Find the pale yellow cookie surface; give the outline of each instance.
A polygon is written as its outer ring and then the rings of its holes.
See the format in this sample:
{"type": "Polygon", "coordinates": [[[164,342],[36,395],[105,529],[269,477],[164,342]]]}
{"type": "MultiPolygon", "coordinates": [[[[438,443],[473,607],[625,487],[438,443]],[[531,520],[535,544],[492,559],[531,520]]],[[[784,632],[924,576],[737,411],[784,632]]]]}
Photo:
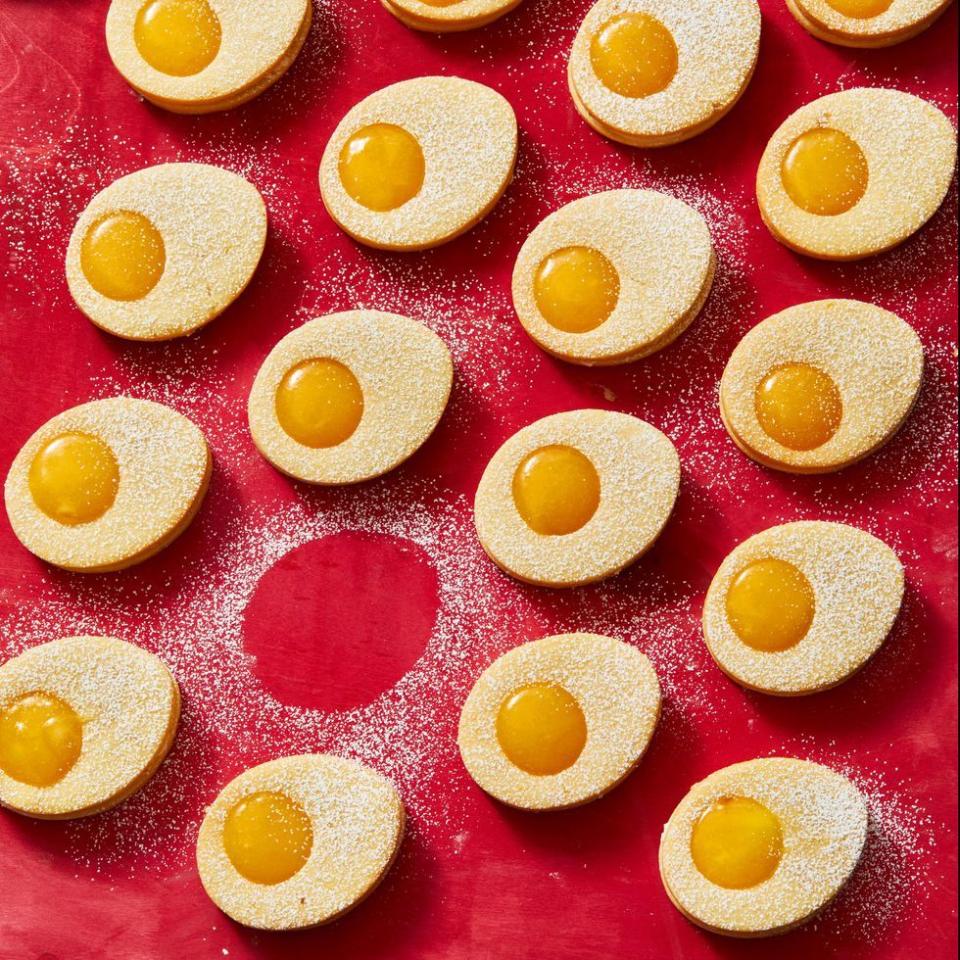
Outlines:
{"type": "Polygon", "coordinates": [[[498,19],[517,7],[523,0],[381,0],[383,6],[405,25],[414,29],[435,33],[456,32],[478,28],[498,19]]]}
{"type": "Polygon", "coordinates": [[[956,155],[956,134],[950,121],[936,106],[916,96],[892,89],[856,88],[829,95],[803,106],[789,117],[772,136],[764,152],[757,172],[757,197],[763,219],[777,240],[799,253],[828,260],[854,260],[880,253],[902,243],[930,219],[942,203],[953,177],[956,155]]]}
{"type": "Polygon", "coordinates": [[[291,332],[273,348],[259,370],[250,393],[248,411],[251,434],[259,450],[275,466],[292,477],[316,484],[345,484],[367,480],[391,470],[412,455],[432,433],[445,409],[452,387],[453,369],[450,353],[443,341],[423,324],[403,316],[370,310],[345,312],[318,318],[291,332]]]}
{"type": "Polygon", "coordinates": [[[797,473],[833,472],[862,459],[886,443],[900,428],[912,410],[921,386],[924,364],[922,344],[910,326],[894,314],[873,305],[851,300],[826,300],[797,305],[762,321],[739,342],[728,362],[720,383],[721,417],[731,437],[746,454],[766,466],[797,473]]]}
{"type": "Polygon", "coordinates": [[[290,930],[308,928],[331,921],[356,905],[376,887],[392,864],[401,843],[405,821],[404,807],[391,781],[363,764],[329,754],[290,756],[250,768],[229,783],[208,808],[197,839],[197,862],[204,889],[217,906],[238,923],[263,930],[290,930]]]}
{"type": "Polygon", "coordinates": [[[419,250],[443,244],[470,229],[492,210],[512,178],[517,149],[517,122],[512,108],[504,97],[485,85],[455,77],[423,77],[399,82],[375,92],[349,110],[329,140],[322,157],[319,178],[323,202],[334,221],[357,241],[380,249],[419,250]]]}
{"type": "Polygon", "coordinates": [[[806,30],[819,39],[843,46],[868,48],[889,46],[909,40],[925,30],[947,9],[952,0],[785,0],[787,6],[796,19],[806,30]]]}
{"type": "Polygon", "coordinates": [[[209,448],[200,430],[190,420],[168,407],[146,400],[118,397],[90,402],[70,409],[49,420],[27,440],[12,463],[5,484],[5,507],[15,535],[28,550],[49,563],[79,572],[102,572],[124,568],[153,556],[183,531],[198,510],[208,486],[212,463],[209,448]]]}
{"type": "Polygon", "coordinates": [[[857,867],[865,845],[868,825],[867,804],[858,789],[844,776],[822,765],[796,759],[775,757],[754,760],[720,769],[692,787],[674,811],[662,832],[659,855],[660,875],[670,899],[689,920],[710,931],[736,937],[757,937],[781,933],[800,925],[818,913],[835,897],[857,867]]]}
{"type": "Polygon", "coordinates": [[[550,637],[525,644],[501,656],[482,673],[470,693],[461,713],[458,736],[459,751],[471,776],[483,790],[510,806],[531,810],[553,810],[579,805],[607,793],[632,771],[649,746],[660,713],[661,693],[656,673],[646,656],[619,640],[593,634],[577,633],[550,637]]]}
{"type": "Polygon", "coordinates": [[[782,696],[810,694],[838,685],[864,666],[885,641],[899,613],[904,591],[904,568],[894,552],[876,537],[846,524],[810,521],[778,525],[748,538],[729,554],[718,569],[709,588],[703,610],[703,628],[706,645],[720,668],[737,682],[756,690],[782,696]]]}
{"type": "Polygon", "coordinates": [[[156,656],[124,641],[106,637],[80,636],[52,641],[30,649],[0,666],[0,804],[20,813],[43,819],[66,819],[95,814],[116,805],[138,790],[155,772],[171,747],[179,720],[180,700],[178,686],[168,669],[156,656]]]}
{"type": "Polygon", "coordinates": [[[259,0],[254,4],[241,0],[112,0],[106,19],[107,48],[114,65],[133,89],[160,107],[178,113],[205,113],[229,109],[251,100],[276,82],[289,69],[304,43],[312,20],[312,0],[259,0]]]}
{"type": "Polygon", "coordinates": [[[664,146],[694,137],[719,121],[737,102],[753,76],[759,49],[761,22],[757,0],[729,0],[721,4],[705,0],[599,0],[588,12],[574,40],[568,66],[568,82],[574,105],[587,122],[602,135],[629,145],[644,147],[664,146]]]}
{"type": "Polygon", "coordinates": [[[578,199],[550,215],[534,229],[521,248],[513,272],[513,301],[522,326],[536,343],[558,358],[587,365],[626,363],[662,349],[682,333],[696,317],[712,286],[716,263],[710,232],[704,218],[686,203],[665,194],[646,190],[614,190],[578,199]]]}
{"type": "Polygon", "coordinates": [[[177,163],[145,168],[116,181],[92,198],[73,229],[66,257],[66,273],[70,291],[77,305],[95,325],[115,335],[134,340],[165,340],[193,333],[222,313],[246,288],[259,262],[266,242],[267,212],[260,194],[252,184],[233,173],[207,164],[177,163]]]}
{"type": "Polygon", "coordinates": [[[599,410],[578,410],[546,417],[518,431],[501,446],[484,469],[475,498],[475,522],[480,542],[494,562],[514,577],[534,584],[559,587],[582,585],[612,576],[641,556],[659,536],[672,511],[679,488],[680,462],[672,442],[652,425],[626,414],[599,410]]]}

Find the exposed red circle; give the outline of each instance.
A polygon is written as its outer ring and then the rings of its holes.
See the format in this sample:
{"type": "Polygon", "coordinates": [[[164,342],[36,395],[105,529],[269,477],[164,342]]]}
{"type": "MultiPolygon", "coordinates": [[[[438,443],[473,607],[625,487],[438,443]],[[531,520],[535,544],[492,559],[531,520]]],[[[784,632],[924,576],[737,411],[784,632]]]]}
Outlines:
{"type": "Polygon", "coordinates": [[[375,533],[345,532],[304,544],[288,553],[263,576],[245,612],[243,643],[245,651],[254,656],[253,671],[272,695],[284,704],[331,710],[345,710],[368,703],[397,683],[423,653],[435,622],[438,604],[438,582],[435,568],[423,548],[410,541],[375,533]]]}

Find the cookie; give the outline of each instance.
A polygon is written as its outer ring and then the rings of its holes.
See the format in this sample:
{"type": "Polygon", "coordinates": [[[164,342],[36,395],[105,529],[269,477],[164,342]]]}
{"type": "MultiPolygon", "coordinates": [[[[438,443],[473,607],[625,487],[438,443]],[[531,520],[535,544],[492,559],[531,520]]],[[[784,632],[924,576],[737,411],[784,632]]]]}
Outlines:
{"type": "Polygon", "coordinates": [[[704,132],[725,116],[742,96],[755,70],[759,49],[761,21],[757,0],[726,0],[721,5],[707,0],[599,0],[588,12],[574,40],[568,64],[568,84],[575,107],[590,126],[605,137],[635,147],[660,147],[686,140],[704,132]]]}
{"type": "Polygon", "coordinates": [[[317,926],[335,920],[370,894],[389,870],[399,849],[405,826],[404,807],[391,781],[361,763],[326,754],[285,757],[250,768],[228,783],[207,810],[197,839],[197,863],[202,884],[212,901],[237,923],[263,930],[294,930],[317,926]]]}
{"type": "Polygon", "coordinates": [[[248,414],[251,433],[257,448],[275,467],[298,480],[327,485],[355,483],[382,475],[410,457],[430,436],[444,412],[452,386],[453,368],[449,350],[439,337],[419,322],[399,315],[369,310],[334,314],[308,322],[282,339],[272,350],[258,372],[249,397],[248,414]]]}
{"type": "Polygon", "coordinates": [[[640,557],[656,540],[669,518],[679,490],[680,462],[671,440],[651,425],[627,414],[598,410],[578,410],[546,417],[518,431],[499,448],[483,472],[475,498],[475,522],[480,543],[493,561],[513,577],[536,585],[563,587],[583,585],[612,576],[640,557]]]}
{"type": "Polygon", "coordinates": [[[953,125],[935,105],[910,94],[882,88],[855,88],[825,96],[796,110],[775,132],[764,151],[757,173],[757,196],[762,218],[777,240],[798,253],[826,260],[857,260],[889,250],[909,238],[934,215],[946,195],[955,169],[957,140],[953,125]]]}
{"type": "Polygon", "coordinates": [[[543,349],[562,360],[585,365],[603,365],[632,362],[667,346],[694,321],[709,293],[717,264],[708,226],[700,213],[681,201],[653,190],[612,190],[575,200],[547,217],[526,239],[513,270],[513,302],[524,331],[543,349]]]}
{"type": "Polygon", "coordinates": [[[517,122],[511,105],[498,93],[482,84],[454,77],[423,77],[397,83],[375,92],[348,111],[327,143],[320,165],[320,188],[324,205],[335,222],[359,243],[388,250],[422,250],[442,244],[471,229],[493,209],[511,180],[517,152],[517,122]]]}
{"type": "Polygon", "coordinates": [[[306,39],[312,19],[312,0],[260,0],[253,4],[240,0],[112,0],[107,16],[106,33],[108,51],[116,68],[132,88],[160,108],[177,113],[198,114],[227,110],[247,102],[273,85],[294,62],[306,39]]]}
{"type": "Polygon", "coordinates": [[[107,637],[79,636],[52,641],[30,649],[0,666],[0,804],[16,812],[40,819],[68,819],[97,814],[120,803],[145,784],[161,764],[173,742],[179,719],[181,694],[168,668],[154,655],[124,641],[107,637]]]}
{"type": "Polygon", "coordinates": [[[878,307],[854,300],[826,300],[797,305],[762,321],[739,342],[725,368],[720,385],[720,412],[729,435],[743,452],[765,466],[796,473],[823,473],[837,471],[870,455],[891,439],[908,417],[920,391],[924,365],[922,344],[913,329],[897,316],[878,307]]]}
{"type": "Polygon", "coordinates": [[[28,550],[47,563],[78,572],[105,572],[124,568],[150,558],[184,531],[198,510],[209,485],[212,463],[209,448],[200,430],[186,417],[158,403],[125,397],[94,401],[70,409],[49,420],[27,440],[12,463],[5,485],[6,510],[15,535],[28,550]]]}
{"type": "Polygon", "coordinates": [[[530,810],[554,810],[580,805],[609,792],[635,768],[649,745],[659,717],[662,691],[650,661],[633,647],[610,637],[576,632],[527,643],[499,657],[478,679],[462,709],[457,740],[464,764],[475,782],[487,793],[510,806],[530,810]]]}

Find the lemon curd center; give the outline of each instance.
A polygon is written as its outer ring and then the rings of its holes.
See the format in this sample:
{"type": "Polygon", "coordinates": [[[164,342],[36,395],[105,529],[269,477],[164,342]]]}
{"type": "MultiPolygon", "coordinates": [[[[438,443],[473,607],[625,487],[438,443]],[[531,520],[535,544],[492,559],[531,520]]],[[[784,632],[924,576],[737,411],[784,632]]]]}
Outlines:
{"type": "Polygon", "coordinates": [[[90,285],[105,298],[122,301],[134,301],[144,297],[157,285],[164,271],[166,261],[164,241],[160,233],[147,217],[139,213],[128,211],[119,211],[105,215],[94,222],[88,230],[81,244],[80,258],[82,271],[90,285]]]}
{"type": "Polygon", "coordinates": [[[35,504],[45,515],[62,524],[72,526],[91,522],[103,516],[114,504],[119,486],[119,467],[110,446],[97,437],[78,432],[68,432],[55,437],[43,445],[32,460],[28,475],[28,485],[35,504]]]}
{"type": "Polygon", "coordinates": [[[527,773],[538,776],[558,774],[573,765],[579,757],[586,743],[587,727],[583,711],[574,697],[561,686],[551,683],[536,683],[519,688],[504,699],[499,709],[496,720],[497,738],[503,752],[512,763],[527,773]]]}
{"type": "Polygon", "coordinates": [[[828,5],[835,10],[845,16],[856,19],[867,19],[875,17],[887,11],[892,4],[893,0],[827,0],[828,5]]]}
{"type": "Polygon", "coordinates": [[[0,711],[0,767],[6,775],[20,782],[37,787],[50,787],[60,781],[75,764],[80,755],[83,737],[82,722],[77,714],[67,703],[52,695],[41,692],[32,692],[17,698],[0,711]]]}
{"type": "Polygon", "coordinates": [[[215,59],[221,47],[221,23],[207,0],[149,0],[139,9],[134,26],[134,40],[140,54],[149,65],[160,72],[177,77],[192,76],[202,71],[215,59]]]}
{"type": "Polygon", "coordinates": [[[513,479],[513,496],[520,515],[531,529],[542,535],[564,535],[577,531],[592,518],[600,503],[600,479],[592,462],[577,449],[564,445],[550,445],[535,450],[520,462],[513,479]]]}
{"type": "Polygon", "coordinates": [[[541,262],[534,279],[534,295],[540,313],[550,325],[564,332],[581,333],[595,329],[606,321],[614,311],[619,299],[620,285],[618,272],[607,257],[596,249],[580,246],[561,248],[552,253],[541,262]]]}
{"type": "Polygon", "coordinates": [[[341,150],[339,161],[339,174],[345,190],[358,204],[378,212],[386,212],[400,207],[420,193],[425,173],[425,162],[421,145],[415,137],[403,128],[392,124],[379,123],[363,127],[348,139],[341,150]]]}
{"type": "Polygon", "coordinates": [[[224,849],[232,864],[242,876],[255,883],[267,885],[278,884],[294,876],[306,863],[312,849],[314,837],[311,819],[299,804],[283,793],[265,791],[252,794],[237,802],[228,812],[224,824],[223,837],[224,849]]]}
{"type": "Polygon", "coordinates": [[[276,393],[276,413],[282,429],[296,441],[313,449],[334,447],[344,442],[354,433],[362,418],[364,409],[364,397],[359,383],[350,369],[338,361],[328,358],[307,360],[293,367],[281,380],[276,393]]]}
{"type": "Polygon", "coordinates": [[[726,610],[728,621],[736,634],[747,646],[760,651],[775,652],[791,649],[806,636],[815,615],[815,594],[807,577],[794,564],[775,558],[769,558],[752,562],[739,572],[730,585],[726,599],[726,610]]]}
{"type": "Polygon", "coordinates": [[[775,368],[758,384],[755,396],[755,408],[760,427],[773,439],[787,448],[798,451],[808,451],[820,447],[834,436],[842,422],[843,406],[840,391],[831,377],[815,367],[802,363],[789,363],[775,368]]]}
{"type": "Polygon", "coordinates": [[[706,879],[719,886],[729,889],[748,889],[756,886],[772,877],[782,860],[784,850],[782,826],[777,816],[762,804],[750,798],[733,796],[721,798],[702,814],[695,824],[691,835],[691,853],[696,867],[706,879]]]}
{"type": "Polygon", "coordinates": [[[608,20],[592,38],[590,52],[593,70],[603,85],[615,93],[628,98],[644,98],[660,92],[670,85],[678,70],[678,51],[673,35],[659,20],[645,13],[623,13],[608,20]]]}
{"type": "Polygon", "coordinates": [[[789,147],[782,162],[781,177],[787,193],[795,204],[808,213],[824,216],[835,216],[849,211],[861,201],[867,189],[869,178],[868,162],[859,145],[842,131],[828,128],[815,128],[800,135],[789,147]]]}

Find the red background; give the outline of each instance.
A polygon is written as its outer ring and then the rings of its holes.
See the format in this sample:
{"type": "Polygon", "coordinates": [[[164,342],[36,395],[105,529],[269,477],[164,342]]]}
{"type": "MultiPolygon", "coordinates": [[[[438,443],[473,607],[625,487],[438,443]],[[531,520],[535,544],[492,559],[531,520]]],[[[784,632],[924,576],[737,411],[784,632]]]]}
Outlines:
{"type": "Polygon", "coordinates": [[[886,51],[856,52],[816,42],[793,21],[780,0],[765,0],[760,68],[741,103],[718,127],[692,142],[657,152],[625,149],[595,136],[576,115],[565,88],[564,58],[588,0],[532,0],[491,28],[444,40],[408,31],[372,0],[322,0],[305,50],[286,78],[256,102],[221,116],[178,118],[138,101],[111,66],[102,37],[106,0],[0,0],[0,193],[5,279],[0,294],[0,465],[4,470],[31,431],[68,405],[122,391],[163,400],[194,417],[211,439],[217,461],[210,496],[189,532],[159,556],[130,572],[84,579],[44,567],[0,523],[0,656],[66,633],[109,631],[161,652],[184,687],[184,722],[171,758],[147,788],[116,811],[76,824],[46,824],[0,814],[0,959],[331,957],[405,960],[767,957],[946,958],[956,950],[956,415],[956,191],[926,229],[897,252],[853,266],[801,260],[774,242],[759,222],[751,182],[766,139],[793,108],[844,86],[889,85],[928,96],[956,119],[956,6],[922,37],[886,51]],[[690,784],[723,764],[775,752],[811,757],[845,769],[871,796],[875,829],[857,880],[820,921],[775,943],[717,939],[687,924],[665,899],[656,870],[659,829],[690,784]],[[346,919],[308,934],[263,935],[234,926],[204,897],[191,857],[202,806],[240,769],[281,754],[323,749],[359,756],[395,778],[409,806],[411,829],[397,865],[378,892],[346,919]],[[509,434],[540,416],[591,404],[642,415],[672,436],[685,466],[677,513],[651,554],[607,585],[560,595],[508,582],[478,551],[468,505],[485,461],[509,434]],[[671,348],[633,366],[598,372],[560,364],[536,349],[519,330],[509,302],[509,275],[520,242],[545,214],[577,196],[625,184],[666,189],[699,207],[712,222],[722,266],[703,317],[671,348]],[[452,748],[460,702],[483,666],[519,641],[576,627],[618,634],[653,658],[668,694],[663,721],[639,770],[605,800],[565,814],[533,816],[505,810],[472,785],[452,748]],[[311,316],[359,305],[404,311],[437,329],[454,350],[458,381],[449,413],[421,452],[389,477],[350,491],[310,491],[283,478],[257,455],[245,431],[244,400],[259,362],[282,335],[311,316]],[[822,296],[857,296],[896,311],[917,328],[928,351],[928,375],[919,406],[900,436],[864,464],[826,478],[793,478],[758,468],[734,449],[717,417],[716,384],[726,358],[744,332],[775,310],[822,296]],[[172,159],[215,162],[248,176],[265,194],[272,221],[264,262],[241,300],[199,336],[166,346],[128,344],[96,331],[71,303],[61,265],[72,222],[95,192],[125,172],[172,159]],[[704,592],[721,557],[753,531],[794,518],[841,519],[870,529],[901,552],[909,578],[904,612],[886,647],[860,675],[831,693],[787,702],[747,693],[723,678],[704,651],[697,624],[704,592]],[[427,255],[386,255],[359,248],[337,230],[321,208],[315,177],[324,142],[349,105],[389,82],[427,73],[452,73],[489,83],[514,103],[522,134],[517,179],[493,214],[469,235],[427,255]]]}

